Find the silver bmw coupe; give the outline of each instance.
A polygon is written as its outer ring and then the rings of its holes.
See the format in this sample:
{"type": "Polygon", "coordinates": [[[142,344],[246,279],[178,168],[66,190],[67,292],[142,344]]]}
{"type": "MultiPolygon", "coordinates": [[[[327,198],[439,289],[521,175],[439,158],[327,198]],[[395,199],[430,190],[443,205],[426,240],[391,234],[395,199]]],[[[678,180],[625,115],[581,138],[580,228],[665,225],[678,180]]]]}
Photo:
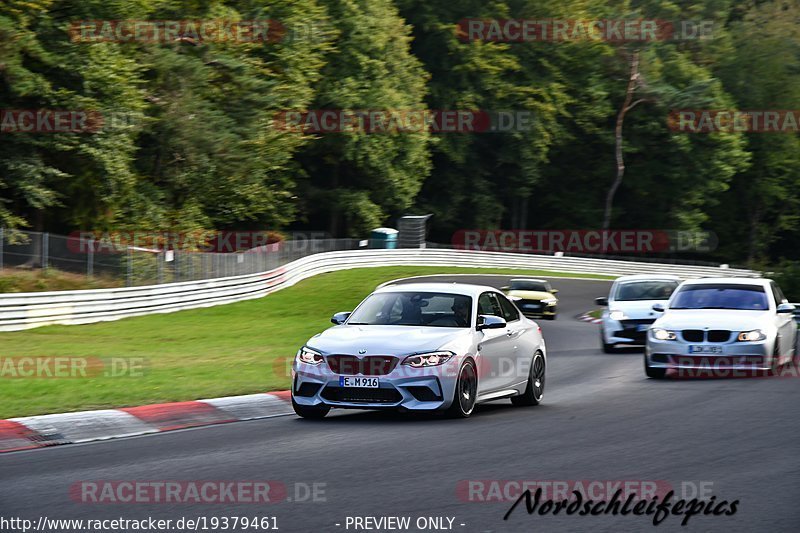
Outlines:
{"type": "Polygon", "coordinates": [[[395,409],[409,411],[443,411],[454,417],[469,417],[478,403],[506,398],[519,406],[538,405],[543,399],[547,353],[539,325],[522,315],[518,308],[498,290],[487,286],[450,283],[410,283],[382,287],[365,298],[354,311],[335,314],[331,320],[336,325],[313,337],[297,352],[292,368],[292,402],[297,415],[308,418],[322,418],[333,408],[366,409],[395,409]]]}

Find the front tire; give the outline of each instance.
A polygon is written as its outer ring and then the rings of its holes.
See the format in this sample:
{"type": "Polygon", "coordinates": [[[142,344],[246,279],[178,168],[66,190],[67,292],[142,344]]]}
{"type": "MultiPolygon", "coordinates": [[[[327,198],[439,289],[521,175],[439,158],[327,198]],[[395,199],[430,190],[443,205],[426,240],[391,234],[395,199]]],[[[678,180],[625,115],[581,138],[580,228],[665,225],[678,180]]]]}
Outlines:
{"type": "Polygon", "coordinates": [[[645,372],[648,378],[657,379],[663,379],[666,374],[666,368],[656,368],[652,367],[648,364],[648,360],[646,354],[644,357],[644,364],[645,372]]]}
{"type": "Polygon", "coordinates": [[[309,406],[297,404],[292,397],[292,405],[296,414],[303,418],[312,419],[321,419],[325,417],[330,410],[330,406],[309,406]]]}
{"type": "Polygon", "coordinates": [[[478,378],[475,365],[472,360],[468,360],[463,363],[459,373],[455,389],[453,401],[446,413],[448,417],[455,418],[468,418],[474,410],[476,402],[478,378]]]}
{"type": "Polygon", "coordinates": [[[521,395],[512,397],[511,401],[514,406],[534,406],[538,405],[542,402],[545,382],[546,363],[542,353],[537,351],[532,359],[527,385],[525,390],[521,395]]]}

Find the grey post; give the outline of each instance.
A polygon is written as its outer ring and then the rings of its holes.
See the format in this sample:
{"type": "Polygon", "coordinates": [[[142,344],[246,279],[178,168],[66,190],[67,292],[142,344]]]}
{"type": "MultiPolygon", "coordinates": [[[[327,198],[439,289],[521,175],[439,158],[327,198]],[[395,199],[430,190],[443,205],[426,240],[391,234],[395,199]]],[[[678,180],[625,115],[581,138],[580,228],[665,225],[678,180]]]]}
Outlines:
{"type": "Polygon", "coordinates": [[[49,232],[45,232],[41,234],[42,244],[42,252],[41,250],[42,256],[41,258],[42,262],[42,269],[46,270],[48,268],[49,236],[49,232]]]}
{"type": "Polygon", "coordinates": [[[94,254],[93,247],[94,240],[89,238],[89,243],[87,257],[87,277],[91,278],[93,275],[93,258],[94,254]]]}
{"type": "Polygon", "coordinates": [[[132,281],[133,273],[132,254],[131,247],[129,246],[126,248],[127,252],[127,279],[126,286],[130,287],[132,285],[133,279],[132,281]]]}

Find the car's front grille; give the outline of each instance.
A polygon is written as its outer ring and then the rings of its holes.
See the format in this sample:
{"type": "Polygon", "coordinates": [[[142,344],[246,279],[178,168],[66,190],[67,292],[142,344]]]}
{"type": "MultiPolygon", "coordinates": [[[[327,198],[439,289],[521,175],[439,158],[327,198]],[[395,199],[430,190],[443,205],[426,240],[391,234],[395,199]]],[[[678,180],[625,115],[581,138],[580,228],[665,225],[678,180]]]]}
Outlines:
{"type": "Polygon", "coordinates": [[[647,318],[643,319],[629,319],[621,320],[620,322],[624,328],[635,327],[642,325],[649,325],[655,323],[655,318],[647,318]]]}
{"type": "Polygon", "coordinates": [[[683,330],[682,335],[685,341],[690,342],[703,342],[705,337],[703,330],[683,330]]]}
{"type": "Polygon", "coordinates": [[[403,396],[394,388],[376,388],[344,387],[328,386],[323,391],[321,395],[326,400],[339,402],[358,403],[386,403],[388,404],[400,402],[403,396]]]}
{"type": "Polygon", "coordinates": [[[390,356],[369,356],[361,358],[347,355],[329,355],[327,358],[328,367],[336,374],[349,375],[385,375],[389,373],[394,369],[398,362],[398,358],[390,356]]]}
{"type": "Polygon", "coordinates": [[[647,330],[640,330],[638,326],[645,325],[651,325],[656,319],[646,318],[644,319],[629,319],[621,320],[620,323],[622,325],[623,329],[614,332],[613,336],[628,339],[638,343],[644,344],[646,340],[647,330]]]}
{"type": "Polygon", "coordinates": [[[651,357],[652,362],[657,363],[668,363],[670,358],[671,357],[667,354],[652,354],[651,357]]]}
{"type": "Polygon", "coordinates": [[[636,342],[645,343],[647,334],[647,331],[638,331],[635,329],[627,329],[623,330],[619,330],[614,332],[613,336],[616,337],[629,339],[636,342]]]}
{"type": "Polygon", "coordinates": [[[302,384],[297,389],[295,395],[301,397],[311,397],[315,395],[323,384],[317,383],[313,383],[307,382],[302,384]]]}
{"type": "Polygon", "coordinates": [[[405,388],[419,401],[441,401],[442,397],[440,396],[430,388],[426,386],[410,386],[405,388]]]}
{"type": "Polygon", "coordinates": [[[537,300],[521,300],[516,302],[518,307],[524,312],[541,312],[544,306],[543,303],[537,300]]]}
{"type": "Polygon", "coordinates": [[[707,334],[707,338],[708,342],[723,343],[729,341],[731,334],[731,330],[710,330],[707,334]]]}
{"type": "Polygon", "coordinates": [[[731,331],[729,330],[711,330],[706,332],[701,330],[683,330],[682,333],[683,339],[688,342],[702,342],[706,341],[716,343],[724,343],[730,341],[731,331]]]}

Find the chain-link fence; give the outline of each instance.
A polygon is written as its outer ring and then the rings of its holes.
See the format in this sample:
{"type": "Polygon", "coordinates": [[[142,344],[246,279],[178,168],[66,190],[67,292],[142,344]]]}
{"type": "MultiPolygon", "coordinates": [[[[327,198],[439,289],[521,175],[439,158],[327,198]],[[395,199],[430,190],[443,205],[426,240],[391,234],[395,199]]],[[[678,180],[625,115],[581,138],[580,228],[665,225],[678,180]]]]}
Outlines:
{"type": "MultiPolygon", "coordinates": [[[[367,242],[354,239],[333,239],[320,237],[323,233],[309,233],[307,238],[269,242],[259,239],[267,235],[255,232],[229,233],[212,233],[211,241],[188,239],[186,235],[164,234],[117,234],[113,235],[77,232],[67,236],[45,233],[0,229],[0,269],[22,270],[49,269],[87,276],[92,279],[104,279],[113,285],[135,286],[207,279],[264,272],[309,255],[322,252],[359,249],[367,246],[367,242]],[[193,243],[200,246],[186,246],[186,242],[193,243]]],[[[685,255],[679,258],[672,254],[637,254],[623,255],[547,252],[523,252],[519,250],[502,250],[532,255],[552,255],[698,266],[718,266],[720,265],[685,255]]],[[[435,249],[465,249],[461,246],[423,242],[412,247],[435,249]]]]}
{"type": "Polygon", "coordinates": [[[120,285],[135,286],[197,280],[258,273],[276,268],[303,257],[320,252],[355,249],[366,246],[366,242],[355,239],[325,239],[317,238],[280,241],[240,251],[222,253],[190,251],[152,247],[120,245],[81,234],[70,236],[15,230],[11,231],[0,228],[0,269],[51,269],[94,277],[104,277],[119,281],[120,285]]]}

